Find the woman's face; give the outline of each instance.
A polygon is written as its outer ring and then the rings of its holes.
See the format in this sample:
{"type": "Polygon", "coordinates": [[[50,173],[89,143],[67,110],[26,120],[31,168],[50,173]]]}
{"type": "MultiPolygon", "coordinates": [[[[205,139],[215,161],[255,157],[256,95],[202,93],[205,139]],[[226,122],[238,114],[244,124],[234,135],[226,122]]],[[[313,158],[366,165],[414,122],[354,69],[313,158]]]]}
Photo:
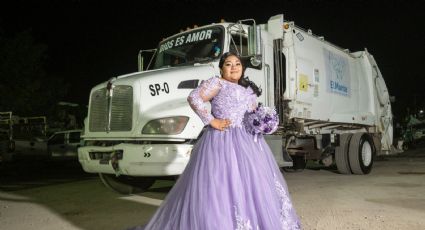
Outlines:
{"type": "Polygon", "coordinates": [[[242,65],[239,59],[235,56],[232,55],[228,57],[225,60],[221,69],[222,74],[222,78],[223,78],[228,81],[235,83],[237,83],[240,78],[241,78],[242,74],[242,69],[243,71],[242,65]]]}

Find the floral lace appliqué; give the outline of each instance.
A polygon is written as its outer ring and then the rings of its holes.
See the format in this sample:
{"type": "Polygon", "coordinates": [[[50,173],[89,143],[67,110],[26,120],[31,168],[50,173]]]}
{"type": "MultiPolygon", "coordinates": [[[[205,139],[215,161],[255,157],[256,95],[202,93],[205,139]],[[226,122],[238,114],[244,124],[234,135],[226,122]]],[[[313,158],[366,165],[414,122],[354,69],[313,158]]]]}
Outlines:
{"type": "Polygon", "coordinates": [[[244,115],[247,111],[251,111],[255,109],[257,96],[250,87],[246,88],[238,84],[223,80],[217,77],[214,77],[202,82],[200,86],[191,92],[188,98],[188,101],[192,108],[198,115],[206,126],[215,118],[220,119],[229,119],[231,122],[231,127],[243,127],[242,122],[244,115]],[[206,103],[211,102],[211,113],[208,111],[206,103]]]}
{"type": "MultiPolygon", "coordinates": [[[[244,220],[238,213],[237,207],[235,206],[234,205],[235,211],[235,216],[237,227],[235,230],[254,230],[252,226],[251,225],[250,220],[244,220]]],[[[257,225],[255,230],[259,230],[259,226],[257,225]]]]}
{"type": "Polygon", "coordinates": [[[191,92],[187,99],[191,107],[200,118],[205,125],[208,125],[214,118],[208,109],[207,110],[206,102],[210,101],[213,97],[217,95],[221,88],[221,84],[218,77],[214,77],[202,82],[198,87],[191,92]]]}
{"type": "Polygon", "coordinates": [[[296,230],[301,229],[300,223],[296,220],[294,221],[292,217],[291,218],[291,213],[293,210],[292,202],[291,202],[288,194],[287,191],[278,180],[276,176],[277,175],[274,175],[275,179],[275,185],[276,189],[280,202],[281,207],[280,208],[280,221],[282,225],[282,229],[292,229],[296,230]]]}
{"type": "Polygon", "coordinates": [[[253,91],[250,87],[246,88],[240,85],[223,80],[219,80],[222,82],[222,87],[219,93],[213,98],[211,102],[212,108],[212,113],[214,117],[221,119],[229,119],[231,122],[231,127],[243,127],[242,123],[244,115],[247,111],[251,111],[252,105],[256,103],[256,96],[253,91]]]}

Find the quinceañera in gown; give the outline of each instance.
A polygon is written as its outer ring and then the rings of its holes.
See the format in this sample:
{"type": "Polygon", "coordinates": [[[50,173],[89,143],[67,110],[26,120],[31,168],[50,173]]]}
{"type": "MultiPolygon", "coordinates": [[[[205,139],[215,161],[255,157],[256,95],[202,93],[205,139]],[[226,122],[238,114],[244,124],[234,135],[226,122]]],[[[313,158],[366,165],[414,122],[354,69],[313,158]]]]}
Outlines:
{"type": "Polygon", "coordinates": [[[230,119],[230,126],[223,131],[208,126],[194,148],[190,160],[183,173],[147,225],[134,229],[155,230],[268,230],[301,229],[301,225],[291,201],[287,186],[270,149],[262,135],[254,135],[246,130],[244,123],[244,117],[246,113],[254,110],[257,105],[256,100],[257,96],[250,87],[245,87],[218,77],[214,77],[201,83],[199,87],[192,91],[188,98],[190,105],[206,125],[214,119],[230,119]],[[211,102],[211,114],[207,108],[207,102],[211,102]]]}

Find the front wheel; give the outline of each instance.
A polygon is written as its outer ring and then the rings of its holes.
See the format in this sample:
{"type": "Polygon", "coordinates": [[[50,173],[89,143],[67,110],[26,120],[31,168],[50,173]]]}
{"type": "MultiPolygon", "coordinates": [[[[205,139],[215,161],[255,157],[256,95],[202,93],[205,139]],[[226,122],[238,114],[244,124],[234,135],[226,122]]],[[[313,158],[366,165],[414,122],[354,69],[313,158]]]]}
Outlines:
{"type": "Polygon", "coordinates": [[[107,187],[119,193],[124,194],[131,194],[144,192],[155,183],[155,178],[151,177],[137,177],[122,175],[118,176],[118,177],[112,174],[109,174],[99,173],[99,176],[103,184],[107,187]]]}

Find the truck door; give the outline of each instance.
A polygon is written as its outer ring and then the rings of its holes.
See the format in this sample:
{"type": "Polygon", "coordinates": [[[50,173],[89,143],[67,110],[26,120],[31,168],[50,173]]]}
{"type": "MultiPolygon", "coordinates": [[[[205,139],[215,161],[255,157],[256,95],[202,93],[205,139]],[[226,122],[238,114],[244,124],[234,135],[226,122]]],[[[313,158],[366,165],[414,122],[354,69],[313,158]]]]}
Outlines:
{"type": "Polygon", "coordinates": [[[61,157],[65,155],[65,149],[66,151],[65,144],[65,133],[57,133],[53,135],[48,142],[49,153],[51,154],[51,157],[61,157]]]}

